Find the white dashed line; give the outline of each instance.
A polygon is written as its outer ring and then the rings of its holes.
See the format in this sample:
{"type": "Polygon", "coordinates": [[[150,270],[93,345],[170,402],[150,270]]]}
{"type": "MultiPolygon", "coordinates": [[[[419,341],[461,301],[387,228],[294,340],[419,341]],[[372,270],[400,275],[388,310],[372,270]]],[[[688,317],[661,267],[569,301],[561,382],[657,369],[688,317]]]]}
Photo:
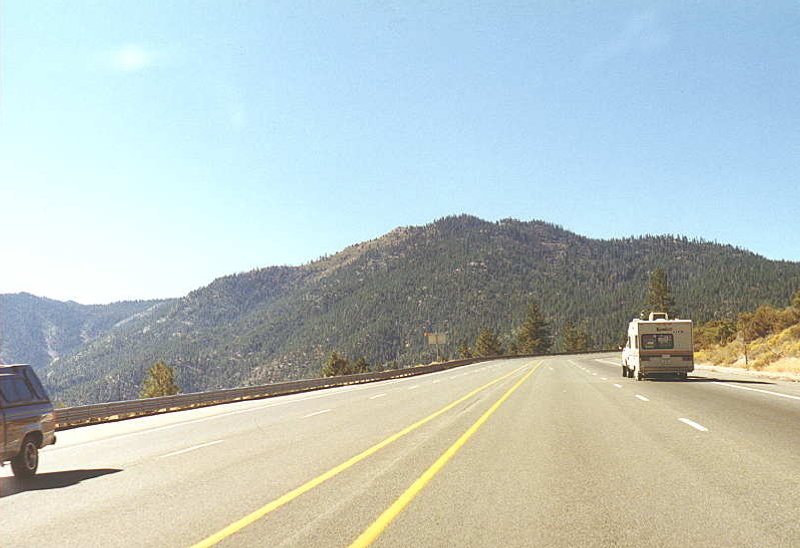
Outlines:
{"type": "Polygon", "coordinates": [[[613,386],[614,386],[618,388],[622,388],[623,387],[619,384],[614,383],[613,386]]]}
{"type": "Polygon", "coordinates": [[[678,420],[700,431],[707,432],[708,430],[709,429],[687,418],[679,418],[678,420]]]}
{"type": "Polygon", "coordinates": [[[419,385],[414,385],[410,387],[409,386],[408,390],[413,390],[419,387],[419,385]]]}
{"type": "Polygon", "coordinates": [[[374,395],[368,398],[371,399],[375,399],[386,396],[388,394],[384,393],[379,394],[375,395],[374,395]]]}
{"type": "Polygon", "coordinates": [[[303,418],[308,418],[326,413],[327,413],[331,411],[331,409],[324,409],[326,410],[322,410],[308,414],[303,416],[303,418]]]}
{"type": "Polygon", "coordinates": [[[605,377],[601,377],[601,380],[605,381],[609,380],[605,377]]]}
{"type": "Polygon", "coordinates": [[[177,451],[163,455],[159,458],[165,458],[174,456],[182,454],[202,448],[218,444],[223,442],[225,440],[218,440],[202,444],[201,444],[177,451]]]}
{"type": "Polygon", "coordinates": [[[635,397],[640,400],[645,402],[650,401],[649,398],[646,397],[638,394],[636,394],[635,397]]]}

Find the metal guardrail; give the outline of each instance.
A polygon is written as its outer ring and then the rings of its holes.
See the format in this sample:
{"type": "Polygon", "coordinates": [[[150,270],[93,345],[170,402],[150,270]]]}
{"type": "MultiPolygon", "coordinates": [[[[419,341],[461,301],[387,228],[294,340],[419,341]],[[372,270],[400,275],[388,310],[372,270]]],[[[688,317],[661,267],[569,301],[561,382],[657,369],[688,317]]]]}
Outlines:
{"type": "MultiPolygon", "coordinates": [[[[116,421],[141,416],[158,414],[239,401],[265,398],[335,387],[394,379],[431,373],[480,362],[492,360],[543,356],[538,354],[530,355],[498,356],[457,360],[430,365],[378,372],[295,381],[247,387],[134,400],[55,409],[56,429],[60,430],[93,424],[116,421]]],[[[599,351],[564,353],[562,355],[597,353],[599,351]]]]}

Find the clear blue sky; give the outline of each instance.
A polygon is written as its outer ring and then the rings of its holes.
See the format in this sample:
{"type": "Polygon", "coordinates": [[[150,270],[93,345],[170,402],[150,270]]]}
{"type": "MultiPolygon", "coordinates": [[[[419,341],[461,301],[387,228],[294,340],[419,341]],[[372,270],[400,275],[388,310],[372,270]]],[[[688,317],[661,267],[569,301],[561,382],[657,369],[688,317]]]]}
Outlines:
{"type": "Polygon", "coordinates": [[[800,2],[529,2],[301,1],[249,2],[209,1],[126,2],[5,0],[2,4],[2,90],[0,126],[0,210],[2,214],[0,293],[21,291],[85,303],[183,295],[221,275],[277,264],[300,264],[404,225],[424,224],[446,215],[465,212],[487,219],[543,219],[590,237],[607,238],[650,233],[684,234],[741,246],[774,259],[800,260],[800,2]]]}

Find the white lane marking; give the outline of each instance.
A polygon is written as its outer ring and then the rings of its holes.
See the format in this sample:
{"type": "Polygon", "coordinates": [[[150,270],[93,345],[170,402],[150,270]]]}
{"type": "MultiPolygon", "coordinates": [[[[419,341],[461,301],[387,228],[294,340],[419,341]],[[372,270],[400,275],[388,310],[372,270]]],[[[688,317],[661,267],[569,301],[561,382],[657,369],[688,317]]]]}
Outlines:
{"type": "Polygon", "coordinates": [[[592,372],[593,377],[594,376],[595,376],[599,375],[595,372],[592,372]]]}
{"type": "Polygon", "coordinates": [[[374,395],[368,398],[370,399],[370,400],[379,398],[383,397],[387,395],[386,393],[382,393],[380,394],[374,395]]]}
{"type": "Polygon", "coordinates": [[[410,387],[409,386],[408,390],[413,390],[419,387],[419,385],[414,385],[410,387]]]}
{"type": "Polygon", "coordinates": [[[734,388],[762,393],[773,395],[790,399],[800,400],[800,396],[797,396],[780,393],[766,390],[747,387],[745,387],[727,383],[713,381],[713,384],[734,388]]]}
{"type": "Polygon", "coordinates": [[[646,401],[644,402],[650,401],[649,398],[646,397],[638,394],[635,395],[636,398],[641,400],[642,401],[646,401]]]}
{"type": "Polygon", "coordinates": [[[550,371],[555,370],[551,367],[549,367],[549,370],[552,370],[550,371]]]}
{"type": "Polygon", "coordinates": [[[327,413],[331,411],[331,409],[324,409],[326,410],[322,410],[311,413],[308,414],[303,416],[303,418],[308,418],[319,415],[327,413]]]}
{"type": "Polygon", "coordinates": [[[708,430],[709,429],[687,418],[679,418],[678,420],[700,431],[707,432],[708,430]]]}
{"type": "Polygon", "coordinates": [[[605,377],[601,377],[601,380],[605,381],[609,380],[605,377]]]}
{"type": "MultiPolygon", "coordinates": [[[[49,453],[58,452],[116,440],[132,436],[142,435],[217,419],[238,414],[264,410],[269,408],[292,404],[305,401],[334,396],[345,393],[373,389],[375,388],[375,383],[366,383],[356,386],[333,387],[314,391],[322,393],[304,397],[302,393],[281,396],[262,398],[266,401],[282,398],[292,398],[286,400],[233,411],[225,412],[203,417],[145,429],[67,445],[49,446],[44,449],[49,453]]],[[[418,376],[397,378],[379,382],[384,386],[392,384],[416,380],[422,377],[433,377],[451,372],[451,370],[445,370],[418,376]]],[[[481,364],[471,364],[461,367],[472,368],[481,364]]],[[[137,417],[129,420],[145,419],[151,417],[137,417]]],[[[435,379],[432,383],[437,383],[440,381],[435,379]]],[[[189,409],[184,411],[195,411],[195,409],[189,409]]],[[[231,402],[235,404],[244,402],[231,402]]],[[[92,426],[86,426],[82,428],[89,428],[92,426]]],[[[167,414],[155,416],[167,416],[167,414]]],[[[493,368],[499,366],[494,364],[493,368]]]]}
{"type": "Polygon", "coordinates": [[[158,458],[165,458],[175,456],[206,447],[218,444],[223,442],[225,440],[217,440],[215,441],[209,442],[202,444],[197,445],[184,449],[163,455],[158,458]]]}
{"type": "Polygon", "coordinates": [[[623,387],[619,384],[614,383],[613,386],[614,386],[618,388],[622,388],[623,387]]]}
{"type": "Polygon", "coordinates": [[[437,379],[437,380],[432,381],[432,384],[435,384],[441,381],[437,379]]]}
{"type": "Polygon", "coordinates": [[[595,359],[595,361],[596,361],[613,365],[617,366],[621,366],[621,362],[613,361],[602,359],[595,359]]]}

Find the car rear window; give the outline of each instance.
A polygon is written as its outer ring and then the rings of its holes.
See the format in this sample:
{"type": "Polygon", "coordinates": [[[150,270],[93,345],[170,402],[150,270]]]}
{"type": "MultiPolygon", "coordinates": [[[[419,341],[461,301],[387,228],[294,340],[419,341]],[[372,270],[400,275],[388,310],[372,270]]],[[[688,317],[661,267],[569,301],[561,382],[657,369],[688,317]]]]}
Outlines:
{"type": "Polygon", "coordinates": [[[4,374],[0,376],[0,394],[5,403],[10,404],[15,404],[41,400],[42,398],[36,395],[32,388],[25,378],[21,376],[12,374],[4,374]]]}

